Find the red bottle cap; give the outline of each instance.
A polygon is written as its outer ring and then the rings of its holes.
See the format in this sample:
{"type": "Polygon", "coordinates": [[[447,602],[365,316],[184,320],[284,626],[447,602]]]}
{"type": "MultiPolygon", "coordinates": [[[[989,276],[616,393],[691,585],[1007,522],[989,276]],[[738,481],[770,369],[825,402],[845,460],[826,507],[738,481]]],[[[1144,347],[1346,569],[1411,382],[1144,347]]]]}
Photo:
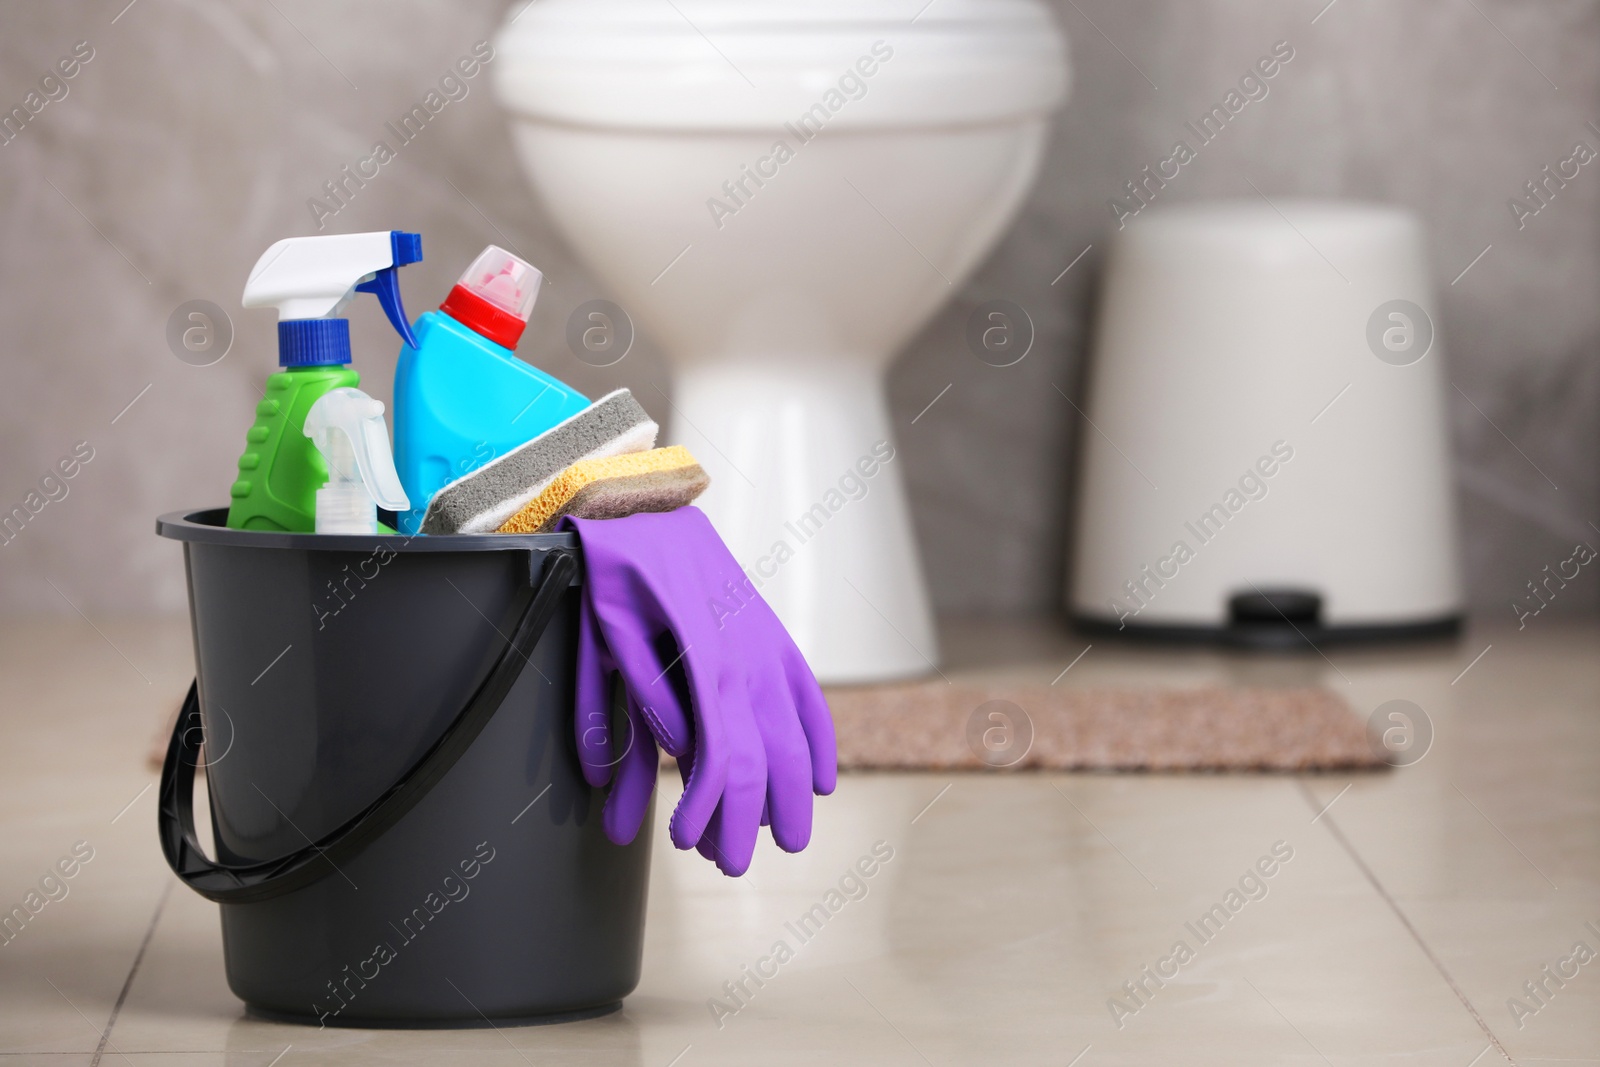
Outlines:
{"type": "Polygon", "coordinates": [[[454,319],[490,340],[508,349],[515,349],[527,323],[514,314],[499,307],[459,283],[450,292],[439,309],[454,319]]]}
{"type": "Polygon", "coordinates": [[[515,348],[530,316],[542,282],[542,274],[528,263],[496,246],[490,244],[472,263],[440,307],[442,311],[486,338],[509,349],[515,348]]]}

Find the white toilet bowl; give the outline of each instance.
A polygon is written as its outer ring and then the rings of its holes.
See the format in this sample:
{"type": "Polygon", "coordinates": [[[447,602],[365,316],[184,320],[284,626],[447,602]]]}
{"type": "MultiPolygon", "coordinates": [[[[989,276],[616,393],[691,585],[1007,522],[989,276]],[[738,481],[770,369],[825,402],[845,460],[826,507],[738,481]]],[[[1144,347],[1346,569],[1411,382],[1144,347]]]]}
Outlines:
{"type": "Polygon", "coordinates": [[[939,655],[881,382],[895,351],[945,302],[1001,236],[1037,174],[1051,112],[1066,96],[1064,41],[1039,0],[868,0],[542,0],[509,22],[496,42],[495,76],[522,160],[558,228],[616,301],[667,353],[675,371],[670,437],[691,449],[713,478],[701,504],[825,682],[871,681],[927,673],[939,655]]]}

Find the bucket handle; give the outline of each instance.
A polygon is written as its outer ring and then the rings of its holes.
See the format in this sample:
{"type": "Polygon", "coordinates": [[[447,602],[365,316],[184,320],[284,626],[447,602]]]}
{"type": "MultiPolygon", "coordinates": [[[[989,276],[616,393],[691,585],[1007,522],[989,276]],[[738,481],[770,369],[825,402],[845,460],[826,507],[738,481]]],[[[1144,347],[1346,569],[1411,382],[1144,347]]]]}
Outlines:
{"type": "Polygon", "coordinates": [[[160,782],[158,830],[164,855],[176,876],[202,896],[221,903],[261,902],[304,888],[333,873],[340,863],[352,859],[408,813],[453,766],[485,728],[520,675],[578,570],[577,557],[568,549],[553,549],[547,553],[538,586],[527,602],[510,642],[503,648],[490,671],[437,741],[399,780],[369,806],[320,839],[291,854],[271,861],[226,864],[207,858],[198,841],[194,820],[194,778],[203,734],[196,680],[189,690],[167,749],[160,782]]]}

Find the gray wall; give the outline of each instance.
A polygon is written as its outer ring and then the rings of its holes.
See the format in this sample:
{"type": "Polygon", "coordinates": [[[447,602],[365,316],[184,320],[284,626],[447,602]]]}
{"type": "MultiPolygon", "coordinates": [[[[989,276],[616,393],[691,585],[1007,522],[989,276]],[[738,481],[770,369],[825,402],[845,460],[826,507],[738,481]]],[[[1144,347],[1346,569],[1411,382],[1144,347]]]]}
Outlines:
{"type": "MultiPolygon", "coordinates": [[[[1073,467],[1074,415],[1054,389],[1077,382],[1112,196],[1280,38],[1297,50],[1270,90],[1162,194],[1171,201],[1216,196],[1306,193],[1389,199],[1417,209],[1429,225],[1454,389],[1450,393],[1470,587],[1477,608],[1509,622],[1509,601],[1527,579],[1597,532],[1596,337],[1600,168],[1589,167],[1519,232],[1506,200],[1580,138],[1599,147],[1600,13],[1592,2],[1338,0],[1313,23],[1326,0],[1059,1],[1075,60],[1074,97],[1060,117],[1043,178],[1011,236],[895,366],[890,391],[935,598],[946,611],[1049,609],[1058,604],[1073,467]],[[968,312],[995,296],[1027,307],[1040,331],[1033,353],[1015,368],[992,369],[969,355],[961,337],[968,312]],[[914,427],[909,421],[950,381],[953,389],[914,427]],[[1055,286],[1051,280],[1089,243],[1092,251],[1055,286]],[[1494,248],[1453,287],[1448,283],[1490,243],[1494,248]]],[[[274,358],[272,315],[236,309],[241,280],[260,251],[278,237],[313,231],[306,201],[499,22],[503,1],[378,4],[140,0],[114,21],[122,3],[0,3],[0,103],[7,111],[79,39],[96,55],[0,156],[0,503],[9,508],[81,440],[96,455],[0,555],[0,611],[181,612],[184,598],[178,552],[150,533],[157,512],[224,500],[245,424],[274,358]],[[164,340],[169,313],[192,298],[227,307],[237,330],[231,354],[211,367],[180,363],[164,340]]],[[[562,333],[569,310],[600,292],[559,241],[525,186],[482,75],[329,224],[340,231],[400,227],[426,232],[428,261],[405,271],[415,314],[443,294],[458,266],[489,240],[510,246],[546,270],[547,292],[520,353],[587,392],[627,385],[663,420],[666,368],[646,337],[618,367],[595,371],[568,354],[562,333]]],[[[386,399],[394,349],[378,313],[362,307],[353,325],[369,390],[386,399]]],[[[1565,590],[1557,610],[1596,610],[1600,580],[1565,590]]]]}

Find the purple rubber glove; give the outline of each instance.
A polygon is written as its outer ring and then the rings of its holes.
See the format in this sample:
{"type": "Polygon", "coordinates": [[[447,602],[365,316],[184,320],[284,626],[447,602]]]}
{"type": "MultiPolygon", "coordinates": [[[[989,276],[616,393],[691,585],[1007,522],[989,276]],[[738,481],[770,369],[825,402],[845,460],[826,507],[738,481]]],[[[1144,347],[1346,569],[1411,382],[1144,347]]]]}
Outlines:
{"type": "Polygon", "coordinates": [[[760,826],[769,823],[774,840],[786,851],[800,851],[810,840],[813,794],[831,794],[837,779],[833,724],[820,688],[791,638],[698,508],[687,507],[668,513],[648,513],[612,520],[563,519],[559,529],[576,532],[582,545],[586,572],[580,622],[575,714],[579,756],[587,781],[599,787],[615,780],[602,820],[609,837],[620,844],[633,840],[650,800],[657,774],[653,741],[678,760],[686,788],[668,827],[677,848],[697,847],[729,875],[741,875],[749,866],[760,826]],[[610,675],[620,672],[628,698],[629,737],[610,737],[610,675]]]}

